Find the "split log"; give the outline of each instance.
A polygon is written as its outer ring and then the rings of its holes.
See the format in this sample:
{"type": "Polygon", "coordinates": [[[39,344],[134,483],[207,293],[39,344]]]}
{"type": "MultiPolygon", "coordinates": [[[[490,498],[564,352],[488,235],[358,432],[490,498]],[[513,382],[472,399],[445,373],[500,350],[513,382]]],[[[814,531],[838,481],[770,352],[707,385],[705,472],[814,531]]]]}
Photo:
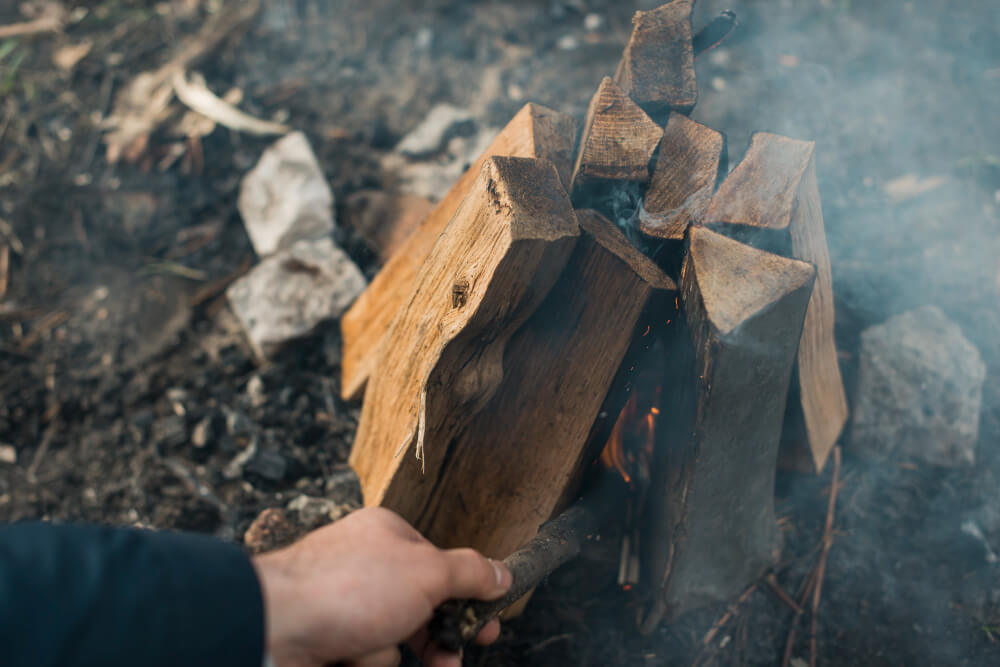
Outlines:
{"type": "Polygon", "coordinates": [[[674,328],[667,361],[673,366],[668,377],[653,464],[645,534],[650,581],[661,587],[659,600],[644,624],[643,631],[652,631],[664,616],[672,618],[688,609],[734,597],[776,561],[781,545],[774,510],[775,467],[784,410],[798,343],[816,272],[810,264],[761,251],[700,227],[690,227],[689,251],[681,274],[682,312],[686,325],[674,328]]]}
{"type": "Polygon", "coordinates": [[[409,294],[414,280],[438,239],[477,179],[487,158],[497,156],[543,158],[552,162],[558,171],[563,185],[568,186],[577,126],[572,117],[530,102],[520,110],[422,223],[383,267],[366,290],[342,319],[343,348],[341,394],[347,400],[358,398],[377,362],[378,350],[395,315],[409,294]]]}
{"type": "Polygon", "coordinates": [[[652,297],[676,294],[676,284],[630,243],[616,226],[595,211],[578,211],[578,219],[584,232],[563,274],[546,300],[506,346],[504,379],[492,400],[451,443],[446,464],[436,479],[430,475],[421,480],[422,487],[408,490],[409,503],[427,498],[423,508],[406,507],[403,515],[440,547],[471,546],[494,558],[503,558],[523,544],[575,494],[584,470],[596,459],[604,442],[588,443],[588,435],[631,341],[648,327],[640,318],[652,297]]]}
{"type": "Polygon", "coordinates": [[[693,0],[673,0],[653,10],[636,12],[633,21],[634,28],[615,73],[615,80],[627,94],[645,110],[656,118],[672,110],[688,114],[697,102],[697,92],[692,39],[691,16],[693,0]]]}
{"type": "Polygon", "coordinates": [[[649,163],[664,131],[609,77],[605,76],[590,102],[572,176],[573,192],[585,183],[594,180],[621,180],[645,183],[649,180],[649,163]]]}
{"type": "Polygon", "coordinates": [[[817,267],[816,286],[810,302],[799,350],[797,368],[799,402],[791,408],[803,412],[805,436],[817,472],[822,469],[845,424],[848,410],[838,361],[834,335],[834,311],[832,277],[819,193],[816,182],[814,144],[768,133],[756,133],[746,155],[720,186],[704,218],[706,226],[756,246],[812,263],[817,267]]]}
{"type": "Polygon", "coordinates": [[[371,377],[350,462],[359,476],[366,505],[381,505],[400,511],[412,506],[411,492],[425,480],[436,478],[449,442],[491,397],[503,376],[503,351],[508,339],[536,309],[557,279],[570,256],[579,232],[576,218],[555,168],[548,160],[492,157],[485,162],[481,174],[426,260],[381,345],[377,370],[371,377]]]}
{"type": "Polygon", "coordinates": [[[727,166],[725,135],[677,113],[671,113],[660,144],[656,167],[639,214],[639,230],[649,237],[678,241],[682,240],[689,223],[700,221],[711,201],[717,185],[725,174],[727,166]]]}

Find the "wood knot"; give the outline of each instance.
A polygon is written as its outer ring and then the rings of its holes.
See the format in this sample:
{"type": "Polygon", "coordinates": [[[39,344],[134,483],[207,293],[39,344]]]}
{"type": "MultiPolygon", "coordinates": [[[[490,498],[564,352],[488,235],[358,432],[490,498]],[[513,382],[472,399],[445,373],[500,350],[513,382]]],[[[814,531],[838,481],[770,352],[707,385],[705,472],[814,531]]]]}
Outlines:
{"type": "Polygon", "coordinates": [[[464,279],[453,284],[452,293],[452,308],[462,308],[467,303],[470,290],[470,283],[464,279]]]}

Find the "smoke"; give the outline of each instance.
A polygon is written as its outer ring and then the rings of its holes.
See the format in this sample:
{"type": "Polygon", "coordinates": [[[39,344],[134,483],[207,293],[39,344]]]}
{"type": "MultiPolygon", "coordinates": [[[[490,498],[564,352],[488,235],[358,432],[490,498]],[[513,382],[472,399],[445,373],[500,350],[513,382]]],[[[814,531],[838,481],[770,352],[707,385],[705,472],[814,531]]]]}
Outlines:
{"type": "MultiPolygon", "coordinates": [[[[830,554],[823,624],[854,649],[837,649],[846,661],[880,655],[890,662],[947,664],[987,654],[987,631],[997,619],[996,552],[1000,544],[1000,454],[996,451],[999,398],[993,386],[1000,359],[1000,307],[997,290],[1000,243],[1000,115],[1000,4],[984,2],[948,3],[944,1],[864,3],[836,0],[809,2],[736,3],[704,0],[695,7],[695,28],[726,8],[736,9],[743,27],[725,45],[700,57],[698,64],[699,102],[693,117],[729,135],[730,164],[738,163],[753,131],[764,130],[817,141],[817,170],[834,276],[838,324],[837,333],[849,395],[853,402],[860,331],[923,304],[938,304],[979,349],[989,368],[974,468],[937,469],[896,460],[876,464],[852,456],[847,433],[847,479],[838,524],[843,531],[830,554]]],[[[778,486],[789,507],[803,509],[816,486],[793,476],[778,486]]]]}

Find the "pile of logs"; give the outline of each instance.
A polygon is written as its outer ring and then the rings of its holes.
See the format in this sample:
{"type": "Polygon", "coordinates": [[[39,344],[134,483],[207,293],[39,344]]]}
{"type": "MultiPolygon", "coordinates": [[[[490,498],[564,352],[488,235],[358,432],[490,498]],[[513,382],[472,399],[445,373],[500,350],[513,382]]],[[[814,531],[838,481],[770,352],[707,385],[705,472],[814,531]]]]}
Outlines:
{"type": "Polygon", "coordinates": [[[601,80],[581,127],[574,118],[532,103],[523,108],[393,256],[342,320],[344,346],[342,391],[345,398],[365,398],[351,461],[361,480],[366,504],[393,508],[441,547],[471,546],[494,558],[506,558],[575,500],[617,421],[636,414],[649,424],[650,441],[627,453],[630,489],[642,491],[633,520],[641,540],[637,580],[651,601],[644,625],[648,629],[689,609],[736,595],[774,563],[781,546],[772,502],[775,471],[784,423],[802,425],[783,438],[821,470],[847,418],[833,335],[832,281],[816,180],[813,143],[759,132],[740,162],[728,173],[725,136],[689,118],[697,97],[694,62],[697,52],[717,41],[717,23],[692,36],[690,0],[674,0],[655,10],[636,13],[634,29],[614,78],[601,80]],[[595,194],[619,191],[639,196],[634,214],[624,220],[603,205],[595,194]],[[622,411],[631,396],[651,407],[622,411]]]}

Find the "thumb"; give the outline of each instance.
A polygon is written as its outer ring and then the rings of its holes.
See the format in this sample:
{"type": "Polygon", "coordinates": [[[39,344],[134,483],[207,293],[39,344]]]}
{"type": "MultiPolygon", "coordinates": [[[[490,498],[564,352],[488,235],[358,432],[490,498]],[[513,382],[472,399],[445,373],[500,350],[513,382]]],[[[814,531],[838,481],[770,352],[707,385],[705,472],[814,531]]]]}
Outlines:
{"type": "Polygon", "coordinates": [[[444,554],[450,575],[445,599],[452,598],[470,598],[490,600],[503,596],[511,586],[513,578],[506,566],[499,562],[487,558],[472,548],[446,550],[444,554]]]}
{"type": "Polygon", "coordinates": [[[397,647],[389,647],[346,663],[350,667],[397,667],[401,661],[401,654],[397,647]]]}

